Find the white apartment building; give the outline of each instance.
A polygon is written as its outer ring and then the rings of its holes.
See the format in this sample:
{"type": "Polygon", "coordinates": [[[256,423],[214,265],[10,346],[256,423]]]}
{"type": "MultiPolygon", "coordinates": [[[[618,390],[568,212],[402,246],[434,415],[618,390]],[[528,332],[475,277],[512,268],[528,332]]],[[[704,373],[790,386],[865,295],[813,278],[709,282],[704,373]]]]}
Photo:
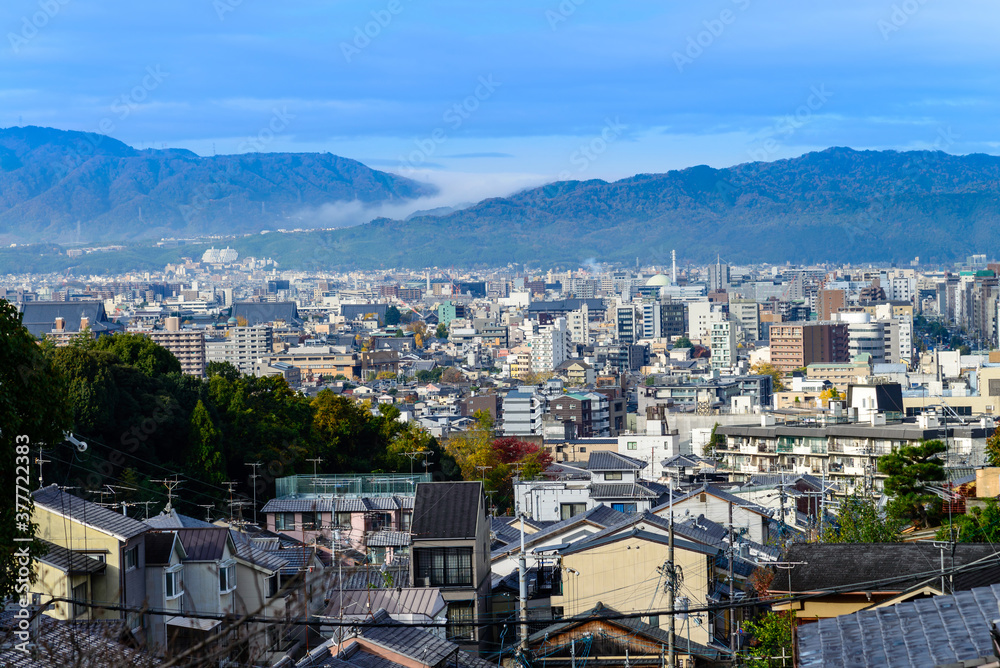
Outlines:
{"type": "Polygon", "coordinates": [[[532,372],[537,373],[544,373],[551,372],[568,358],[571,339],[570,332],[565,318],[557,318],[552,324],[540,327],[537,333],[530,336],[527,342],[531,349],[531,356],[532,372]]]}
{"type": "Polygon", "coordinates": [[[227,329],[224,338],[206,339],[205,344],[205,354],[207,362],[228,362],[234,365],[244,374],[252,374],[254,370],[254,364],[256,360],[272,353],[273,341],[272,327],[265,325],[258,325],[250,327],[234,327],[227,329]]]}
{"type": "Polygon", "coordinates": [[[713,324],[723,322],[725,318],[721,305],[716,304],[706,301],[688,303],[689,337],[707,342],[713,324]]]}
{"type": "Polygon", "coordinates": [[[712,369],[722,370],[731,368],[735,365],[737,358],[736,338],[734,324],[730,321],[714,322],[710,331],[709,344],[711,355],[710,361],[712,369]]]}
{"type": "Polygon", "coordinates": [[[570,334],[571,342],[586,345],[590,344],[589,310],[585,301],[580,309],[572,311],[567,314],[567,324],[570,334]]]}

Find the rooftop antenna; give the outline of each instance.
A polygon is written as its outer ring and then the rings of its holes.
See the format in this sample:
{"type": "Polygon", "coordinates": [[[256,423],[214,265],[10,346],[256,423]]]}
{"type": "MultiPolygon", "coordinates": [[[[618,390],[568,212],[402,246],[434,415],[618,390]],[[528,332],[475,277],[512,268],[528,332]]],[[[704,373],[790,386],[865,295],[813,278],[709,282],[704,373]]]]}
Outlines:
{"type": "Polygon", "coordinates": [[[253,512],[254,524],[257,525],[257,511],[256,488],[256,478],[261,477],[257,472],[257,467],[263,466],[263,462],[245,462],[245,465],[253,467],[253,473],[249,476],[251,480],[251,486],[253,490],[253,512]]]}
{"type": "Polygon", "coordinates": [[[306,461],[309,461],[313,463],[313,477],[315,478],[317,475],[317,467],[318,463],[322,463],[324,460],[320,457],[316,457],[314,458],[306,458],[306,461]]]}
{"type": "Polygon", "coordinates": [[[206,517],[205,521],[211,523],[211,511],[215,506],[212,504],[199,504],[199,507],[205,508],[206,512],[206,517]]]}
{"type": "Polygon", "coordinates": [[[168,501],[163,510],[164,513],[169,513],[172,509],[172,495],[175,488],[182,484],[182,481],[178,480],[175,475],[175,479],[171,480],[167,479],[151,480],[153,482],[163,484],[167,489],[168,497],[168,501]]]}
{"type": "Polygon", "coordinates": [[[44,459],[44,450],[39,449],[39,454],[35,461],[38,466],[38,472],[39,488],[44,487],[43,480],[43,463],[51,463],[51,460],[44,459]]]}

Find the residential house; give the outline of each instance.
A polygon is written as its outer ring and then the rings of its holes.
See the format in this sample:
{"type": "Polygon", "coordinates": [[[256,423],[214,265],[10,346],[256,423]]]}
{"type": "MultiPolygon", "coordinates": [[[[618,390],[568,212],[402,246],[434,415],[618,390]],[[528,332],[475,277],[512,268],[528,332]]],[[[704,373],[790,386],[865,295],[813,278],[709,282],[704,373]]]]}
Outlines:
{"type": "Polygon", "coordinates": [[[490,627],[479,623],[489,617],[490,569],[490,526],[482,483],[478,482],[424,482],[417,485],[411,530],[413,538],[410,563],[413,586],[439,588],[447,604],[448,638],[468,649],[478,649],[491,638],[490,627]]]}
{"type": "Polygon", "coordinates": [[[80,567],[76,555],[83,555],[103,564],[103,571],[88,573],[89,597],[74,610],[58,612],[75,618],[100,619],[125,619],[129,630],[143,636],[143,621],[139,611],[147,598],[145,572],[145,542],[143,534],[150,530],[149,525],[61,490],[53,484],[33,491],[34,505],[33,522],[37,525],[36,536],[70,552],[66,574],[71,580],[63,584],[52,579],[36,582],[34,591],[47,595],[63,597],[69,589],[75,595],[84,593],[76,572],[80,567]],[[123,609],[112,610],[100,606],[116,606],[123,609]],[[82,611],[83,604],[90,608],[88,614],[82,611]],[[52,588],[45,592],[40,587],[52,588]]]}

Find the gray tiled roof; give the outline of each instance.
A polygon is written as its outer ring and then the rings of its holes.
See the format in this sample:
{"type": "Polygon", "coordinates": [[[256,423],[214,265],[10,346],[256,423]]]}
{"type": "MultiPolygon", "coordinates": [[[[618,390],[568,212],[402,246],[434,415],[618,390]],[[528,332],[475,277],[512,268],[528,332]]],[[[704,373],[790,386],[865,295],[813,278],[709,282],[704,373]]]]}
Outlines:
{"type": "Polygon", "coordinates": [[[644,461],[619,454],[614,452],[604,451],[590,453],[586,467],[589,471],[634,471],[643,469],[647,467],[648,463],[644,461]]]}
{"type": "Polygon", "coordinates": [[[483,487],[481,482],[441,482],[421,483],[417,484],[412,530],[415,540],[431,538],[472,538],[476,536],[479,523],[488,520],[482,512],[483,487]]]}
{"type": "Polygon", "coordinates": [[[158,665],[163,662],[149,653],[136,648],[128,639],[129,635],[123,620],[79,622],[65,622],[43,614],[38,616],[38,631],[32,634],[31,642],[37,649],[33,652],[24,652],[6,641],[12,639],[17,621],[14,617],[13,605],[11,610],[0,610],[0,636],[6,642],[0,645],[0,664],[6,668],[33,668],[57,666],[78,666],[82,668],[96,668],[100,666],[128,666],[132,668],[144,668],[158,665]]]}
{"type": "Polygon", "coordinates": [[[639,483],[593,483],[590,485],[591,497],[594,499],[654,499],[659,497],[659,494],[639,483]]]}
{"type": "MultiPolygon", "coordinates": [[[[620,522],[628,516],[605,505],[599,504],[589,510],[545,527],[533,534],[525,534],[526,549],[551,538],[566,530],[585,522],[604,528],[620,522]]],[[[491,557],[495,558],[513,549],[519,549],[519,526],[513,526],[517,531],[517,540],[492,551],[491,557]]]]}
{"type": "MultiPolygon", "coordinates": [[[[931,542],[917,543],[844,543],[838,544],[794,543],[788,547],[787,561],[804,563],[791,569],[791,589],[798,592],[817,591],[835,587],[846,587],[860,582],[858,591],[904,591],[924,581],[936,584],[934,573],[941,568],[941,551],[931,542]],[[888,578],[898,579],[892,583],[879,585],[865,585],[888,578]]],[[[976,568],[963,569],[952,577],[953,587],[958,590],[1000,582],[1000,555],[991,544],[959,543],[954,546],[954,557],[949,549],[945,551],[945,568],[953,568],[980,562],[976,568]]],[[[774,588],[782,591],[788,585],[776,580],[774,588]]]]}
{"type": "Polygon", "coordinates": [[[149,525],[89,501],[79,498],[61,490],[54,484],[34,491],[33,495],[36,506],[42,507],[125,541],[151,529],[149,525]]]}
{"type": "Polygon", "coordinates": [[[23,325],[36,337],[41,337],[53,330],[55,326],[55,318],[60,317],[65,319],[67,331],[73,332],[78,331],[82,316],[89,318],[89,326],[91,331],[98,334],[102,333],[122,330],[121,325],[108,321],[102,301],[82,301],[80,302],[26,302],[22,305],[23,319],[23,325]]]}
{"type": "Polygon", "coordinates": [[[366,540],[366,545],[370,547],[398,547],[410,545],[411,541],[410,534],[405,532],[393,531],[386,530],[371,533],[366,540]]]}
{"type": "Polygon", "coordinates": [[[187,554],[187,560],[196,561],[217,561],[223,558],[225,545],[229,537],[229,529],[221,527],[214,528],[184,529],[177,530],[177,534],[187,554]]]}
{"type": "Polygon", "coordinates": [[[161,513],[144,521],[153,528],[160,529],[185,528],[212,528],[216,525],[189,516],[178,513],[173,509],[168,513],[161,513]]]}
{"type": "Polygon", "coordinates": [[[279,498],[269,500],[262,509],[261,512],[266,514],[271,513],[287,512],[291,513],[300,512],[332,512],[334,506],[333,499],[327,498],[293,499],[291,498],[279,498]]]}
{"type": "Polygon", "coordinates": [[[797,651],[801,668],[926,668],[973,660],[993,654],[990,626],[1000,615],[1000,584],[955,593],[949,596],[937,596],[820,620],[813,624],[802,625],[797,630],[797,651]]]}
{"type": "Polygon", "coordinates": [[[46,554],[36,557],[37,561],[48,565],[68,574],[93,574],[103,571],[106,567],[104,563],[80,553],[68,549],[43,540],[42,542],[47,549],[46,554]]]}
{"type": "Polygon", "coordinates": [[[493,664],[461,651],[456,644],[438,637],[422,629],[403,625],[394,622],[384,610],[379,610],[373,617],[374,622],[383,624],[382,626],[365,628],[359,635],[376,644],[426,665],[435,666],[447,659],[454,657],[461,665],[473,668],[491,668],[493,664]],[[457,651],[459,656],[455,657],[457,651]]]}
{"type": "Polygon", "coordinates": [[[272,571],[277,571],[288,565],[288,560],[283,558],[279,552],[265,550],[253,543],[252,537],[242,532],[230,529],[230,535],[233,539],[237,554],[240,558],[272,571]]]}

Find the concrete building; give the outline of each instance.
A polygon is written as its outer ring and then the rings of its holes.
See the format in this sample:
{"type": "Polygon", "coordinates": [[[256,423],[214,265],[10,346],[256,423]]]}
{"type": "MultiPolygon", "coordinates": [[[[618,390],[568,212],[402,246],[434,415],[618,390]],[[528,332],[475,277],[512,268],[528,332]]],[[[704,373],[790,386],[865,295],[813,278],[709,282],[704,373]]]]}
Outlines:
{"type": "Polygon", "coordinates": [[[538,332],[529,336],[527,343],[531,350],[531,365],[533,373],[547,373],[552,371],[568,358],[571,339],[565,318],[556,318],[552,324],[539,327],[538,332]]]}
{"type": "Polygon", "coordinates": [[[204,375],[206,363],[205,337],[203,331],[181,329],[179,317],[167,317],[164,329],[151,331],[148,335],[150,339],[168,350],[177,358],[181,365],[182,373],[199,377],[204,375]]]}
{"type": "Polygon", "coordinates": [[[847,323],[825,322],[789,322],[772,324],[770,328],[770,349],[771,363],[780,370],[787,372],[818,362],[846,362],[850,359],[848,343],[848,327],[847,323]]]}
{"type": "Polygon", "coordinates": [[[521,387],[507,393],[503,400],[503,409],[501,431],[506,436],[540,435],[542,428],[542,416],[545,411],[545,398],[533,387],[521,387]]]}
{"type": "Polygon", "coordinates": [[[733,368],[737,358],[736,335],[732,321],[714,322],[710,331],[709,346],[711,354],[710,360],[712,369],[720,370],[733,368]]]}
{"type": "Polygon", "coordinates": [[[225,337],[221,338],[206,339],[205,344],[206,359],[208,363],[215,362],[227,362],[234,365],[244,374],[252,374],[256,360],[271,354],[273,347],[273,331],[270,325],[256,325],[244,327],[237,326],[227,329],[225,337]]]}

